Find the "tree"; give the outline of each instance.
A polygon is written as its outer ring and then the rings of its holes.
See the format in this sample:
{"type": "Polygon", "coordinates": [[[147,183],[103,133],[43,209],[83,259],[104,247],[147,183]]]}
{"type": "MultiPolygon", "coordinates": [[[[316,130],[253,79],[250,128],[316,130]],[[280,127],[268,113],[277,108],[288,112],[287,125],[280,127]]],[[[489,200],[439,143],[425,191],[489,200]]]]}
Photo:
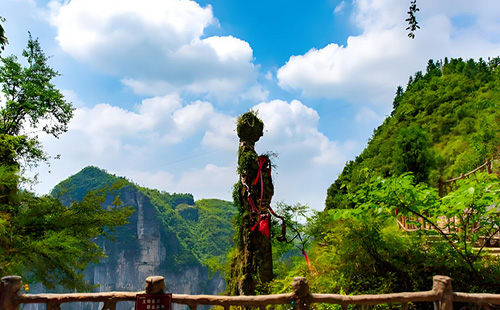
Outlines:
{"type": "MultiPolygon", "coordinates": [[[[0,203],[0,277],[13,274],[22,276],[25,283],[42,283],[45,288],[52,289],[61,286],[66,289],[87,290],[91,288],[84,279],[83,272],[89,263],[95,263],[106,256],[103,251],[92,240],[101,235],[110,236],[116,226],[124,225],[128,216],[132,214],[133,209],[127,207],[121,208],[119,198],[105,210],[102,206],[111,190],[107,188],[100,191],[88,193],[81,202],[74,202],[68,207],[64,206],[59,199],[47,195],[39,197],[27,191],[21,191],[11,196],[8,204],[0,203]]],[[[16,169],[10,169],[5,165],[0,165],[0,187],[10,183],[16,184],[16,169]]]]}
{"type": "Polygon", "coordinates": [[[235,184],[233,194],[234,202],[239,211],[235,222],[235,237],[236,255],[232,258],[230,280],[228,284],[228,290],[231,295],[254,295],[274,278],[273,271],[272,244],[270,238],[270,220],[271,214],[270,205],[274,190],[271,175],[271,163],[268,155],[258,155],[255,150],[255,144],[263,134],[264,124],[257,116],[256,111],[249,111],[239,116],[237,120],[237,133],[240,140],[238,155],[238,172],[240,176],[239,181],[235,184]]]}
{"type": "MultiPolygon", "coordinates": [[[[57,137],[67,130],[67,126],[73,115],[73,108],[50,81],[59,74],[47,64],[48,59],[43,52],[38,41],[29,36],[28,44],[22,55],[26,58],[27,66],[23,67],[17,60],[17,56],[11,56],[1,59],[0,82],[6,101],[4,106],[0,108],[0,276],[15,274],[22,276],[27,282],[39,282],[48,288],[54,288],[57,284],[69,289],[83,289],[88,288],[84,280],[83,271],[88,264],[96,261],[104,256],[103,251],[91,240],[100,235],[107,235],[114,227],[126,223],[126,218],[134,211],[129,208],[121,208],[119,199],[103,208],[109,189],[98,192],[90,192],[83,200],[72,202],[70,206],[65,206],[57,199],[50,196],[38,197],[26,190],[20,190],[19,186],[25,166],[35,166],[41,161],[47,161],[49,157],[44,151],[37,136],[29,133],[40,129],[45,133],[57,137]]],[[[1,43],[6,43],[5,39],[0,35],[1,43]]]]}
{"type": "MultiPolygon", "coordinates": [[[[478,272],[483,269],[481,262],[484,247],[500,230],[500,219],[497,207],[500,202],[500,179],[496,174],[476,173],[474,177],[458,181],[455,189],[441,199],[438,194],[438,189],[429,187],[424,183],[415,184],[415,179],[412,174],[407,173],[400,176],[387,179],[374,177],[359,190],[350,193],[349,198],[356,203],[355,209],[335,210],[329,211],[335,219],[353,219],[367,223],[374,221],[382,221],[402,215],[413,218],[412,223],[419,228],[426,226],[432,229],[422,230],[415,233],[438,237],[439,242],[429,243],[428,246],[445,244],[456,259],[467,265],[469,270],[474,276],[478,276],[478,272]]],[[[478,283],[471,283],[471,285],[478,284],[484,279],[477,278],[478,283]]]]}
{"type": "Polygon", "coordinates": [[[430,148],[432,147],[428,133],[420,127],[414,126],[415,127],[404,128],[400,130],[396,139],[395,152],[395,156],[394,154],[398,174],[401,174],[405,172],[414,172],[417,182],[423,182],[428,180],[429,174],[434,162],[434,158],[430,148]]]}
{"type": "MultiPolygon", "coordinates": [[[[8,44],[8,41],[5,35],[5,32],[3,27],[0,23],[0,49],[3,50],[4,50],[5,45],[8,44]]],[[[0,22],[4,22],[6,21],[5,18],[4,18],[0,16],[0,22]]],[[[1,50],[0,53],[1,55],[1,50]]]]}
{"type": "Polygon", "coordinates": [[[47,64],[48,58],[43,52],[37,39],[33,40],[30,33],[27,48],[21,53],[27,60],[27,67],[22,66],[14,55],[1,59],[3,64],[0,70],[0,81],[6,101],[5,106],[0,109],[0,132],[3,146],[0,152],[0,160],[10,165],[19,164],[21,160],[28,165],[36,165],[40,160],[44,161],[48,160],[48,155],[42,150],[42,146],[36,136],[29,137],[26,133],[26,126],[36,130],[41,126],[41,130],[46,133],[57,137],[67,130],[67,126],[73,115],[73,106],[66,101],[60,91],[50,81],[60,74],[47,64]]]}
{"type": "Polygon", "coordinates": [[[393,101],[393,110],[391,114],[391,115],[395,115],[394,114],[396,110],[399,106],[401,102],[402,98],[404,94],[404,91],[402,86],[398,86],[396,91],[396,95],[393,101]]]}

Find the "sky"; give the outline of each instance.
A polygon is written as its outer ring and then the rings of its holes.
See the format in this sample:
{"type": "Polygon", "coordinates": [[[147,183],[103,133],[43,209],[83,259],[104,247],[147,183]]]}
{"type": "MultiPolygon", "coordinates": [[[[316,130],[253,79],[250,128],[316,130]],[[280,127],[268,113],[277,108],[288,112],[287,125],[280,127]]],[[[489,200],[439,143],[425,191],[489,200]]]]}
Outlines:
{"type": "Polygon", "coordinates": [[[496,57],[500,55],[500,5],[497,0],[419,0],[417,17],[420,27],[414,40],[407,37],[406,21],[410,0],[256,0],[250,1],[212,0],[0,0],[0,13],[7,21],[3,24],[9,41],[2,55],[20,55],[27,42],[29,32],[38,39],[45,53],[51,57],[48,63],[62,75],[52,81],[76,109],[68,131],[58,139],[38,133],[46,151],[53,157],[49,165],[42,164],[29,173],[38,175],[39,183],[32,189],[41,194],[48,193],[56,184],[89,165],[96,166],[118,176],[123,176],[139,185],[169,192],[192,193],[195,199],[212,198],[231,200],[232,185],[238,180],[236,172],[238,141],[235,129],[236,117],[252,108],[266,125],[264,135],[256,144],[257,153],[275,152],[279,155],[273,159],[274,202],[306,204],[316,210],[323,210],[327,189],[335,180],[347,161],[352,160],[364,149],[373,132],[391,112],[393,99],[398,85],[405,86],[409,76],[420,70],[424,72],[428,59],[496,57]]]}

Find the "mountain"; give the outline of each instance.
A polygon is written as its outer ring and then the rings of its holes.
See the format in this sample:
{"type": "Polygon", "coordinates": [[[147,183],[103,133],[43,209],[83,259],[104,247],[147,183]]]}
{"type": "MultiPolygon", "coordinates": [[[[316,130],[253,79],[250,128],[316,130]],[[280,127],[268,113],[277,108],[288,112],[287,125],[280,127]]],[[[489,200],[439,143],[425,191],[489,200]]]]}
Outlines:
{"type": "Polygon", "coordinates": [[[123,206],[131,206],[136,210],[128,219],[129,223],[116,229],[114,240],[101,237],[94,242],[105,250],[107,258],[96,264],[89,266],[85,272],[87,278],[91,284],[100,284],[98,291],[139,291],[144,289],[144,283],[147,276],[160,275],[165,276],[166,288],[168,292],[187,294],[218,294],[225,290],[225,282],[219,274],[211,274],[207,265],[214,260],[224,260],[227,251],[232,245],[233,230],[230,223],[237,211],[231,202],[213,199],[194,200],[191,194],[168,193],[138,186],[122,177],[117,177],[95,167],[86,167],[80,172],[61,182],[51,191],[51,195],[58,197],[66,204],[82,199],[87,192],[108,187],[113,188],[113,193],[108,196],[103,206],[105,208],[118,198],[123,206]]]}
{"type": "Polygon", "coordinates": [[[470,171],[484,163],[486,159],[497,160],[500,155],[500,58],[496,57],[487,62],[481,59],[477,62],[472,59],[466,61],[460,58],[435,62],[429,59],[425,74],[420,71],[411,76],[405,89],[398,87],[393,104],[393,111],[375,131],[364,151],[352,161],[348,162],[340,175],[327,191],[326,209],[343,208],[349,207],[350,203],[345,199],[348,186],[353,188],[362,183],[367,171],[386,177],[409,171],[413,172],[417,180],[434,186],[441,180],[450,179],[470,171]]]}

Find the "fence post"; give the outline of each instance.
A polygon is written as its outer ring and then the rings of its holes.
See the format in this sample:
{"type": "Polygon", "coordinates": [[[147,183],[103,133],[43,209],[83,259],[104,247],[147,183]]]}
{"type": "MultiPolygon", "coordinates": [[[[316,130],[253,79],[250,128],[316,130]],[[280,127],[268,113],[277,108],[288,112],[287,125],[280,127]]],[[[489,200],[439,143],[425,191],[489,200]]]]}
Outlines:
{"type": "Polygon", "coordinates": [[[296,308],[295,310],[309,310],[310,303],[311,299],[311,296],[309,290],[309,286],[306,278],[300,277],[295,277],[293,280],[292,284],[292,288],[295,302],[296,308]]]}
{"type": "Polygon", "coordinates": [[[453,294],[451,281],[450,277],[437,275],[433,277],[433,291],[437,292],[438,297],[438,301],[434,303],[434,310],[453,310],[453,294]]]}
{"type": "Polygon", "coordinates": [[[22,281],[21,277],[17,276],[7,276],[2,278],[1,277],[0,292],[0,310],[17,310],[20,304],[19,299],[20,294],[20,290],[22,287],[22,281]]]}
{"type": "Polygon", "coordinates": [[[163,294],[165,290],[165,284],[164,277],[162,276],[151,276],[146,279],[145,284],[145,288],[146,294],[163,294]]]}

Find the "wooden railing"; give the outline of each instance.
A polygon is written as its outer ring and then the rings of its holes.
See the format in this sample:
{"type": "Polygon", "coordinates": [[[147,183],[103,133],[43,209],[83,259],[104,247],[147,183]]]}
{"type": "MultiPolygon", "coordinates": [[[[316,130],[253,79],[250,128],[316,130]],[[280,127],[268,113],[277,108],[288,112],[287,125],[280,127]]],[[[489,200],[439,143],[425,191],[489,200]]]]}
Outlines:
{"type": "MultiPolygon", "coordinates": [[[[474,303],[478,305],[486,305],[491,304],[500,305],[500,295],[495,294],[461,293],[452,291],[451,280],[448,276],[434,276],[432,290],[423,292],[413,292],[376,295],[359,295],[313,294],[309,293],[309,286],[305,278],[294,278],[292,285],[292,293],[272,295],[250,296],[189,295],[177,294],[172,294],[172,303],[188,305],[191,310],[196,310],[198,305],[216,305],[221,306],[226,310],[233,306],[257,307],[263,310],[269,305],[283,304],[294,305],[294,310],[309,310],[311,304],[318,303],[339,304],[343,309],[347,309],[349,305],[371,305],[400,303],[407,309],[409,303],[422,302],[433,302],[435,310],[453,310],[453,302],[474,303]]],[[[20,304],[43,303],[47,304],[47,310],[60,310],[61,303],[76,302],[104,302],[103,310],[115,310],[117,301],[135,301],[136,295],[145,293],[150,294],[162,294],[165,286],[163,276],[149,277],[146,281],[146,290],[142,292],[112,292],[90,293],[54,294],[21,294],[22,280],[17,276],[9,276],[1,279],[0,298],[0,310],[17,310],[20,304]]]]}

